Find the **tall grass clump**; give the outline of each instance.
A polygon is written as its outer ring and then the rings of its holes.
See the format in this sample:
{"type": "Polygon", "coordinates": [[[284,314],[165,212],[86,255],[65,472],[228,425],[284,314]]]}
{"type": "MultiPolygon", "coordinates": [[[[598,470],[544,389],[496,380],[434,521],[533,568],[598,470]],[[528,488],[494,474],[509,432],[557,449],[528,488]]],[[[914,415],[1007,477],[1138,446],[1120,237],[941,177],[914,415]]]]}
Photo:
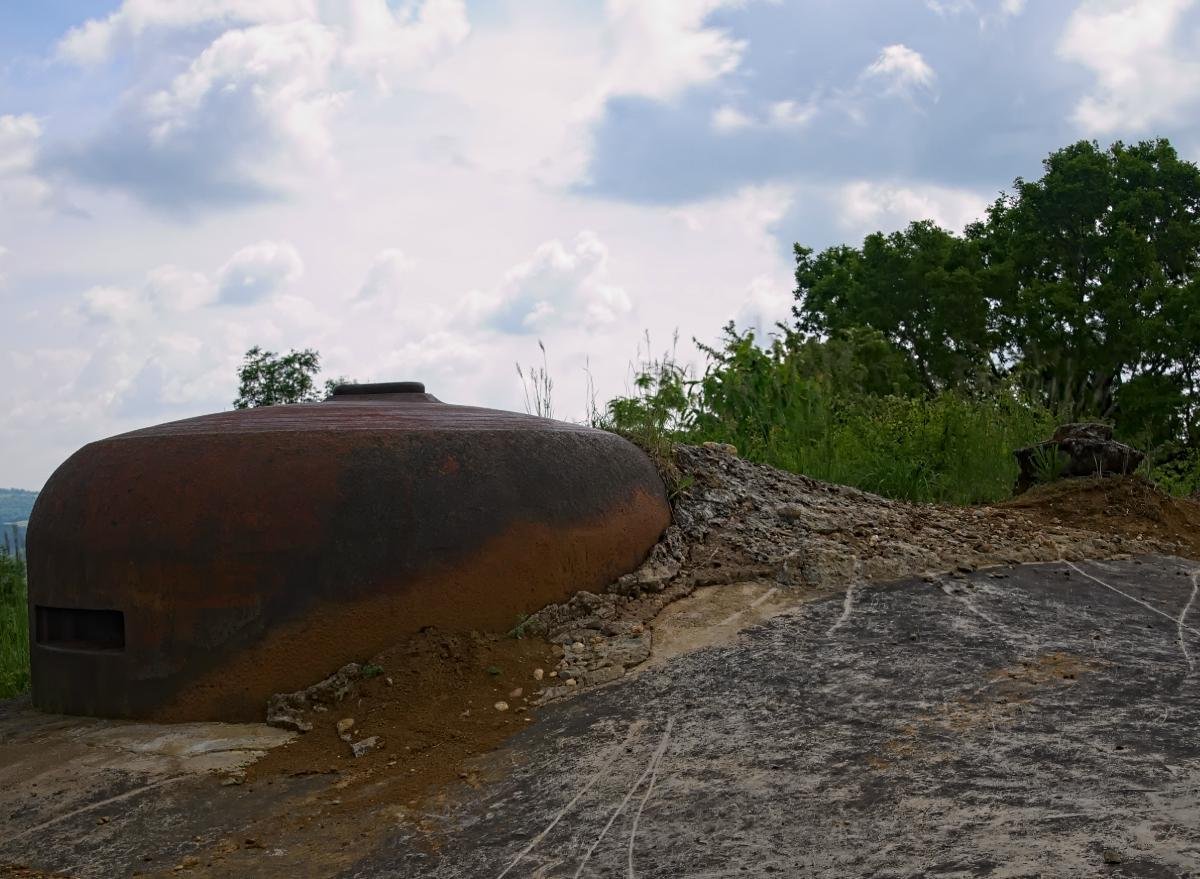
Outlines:
{"type": "Polygon", "coordinates": [[[1001,386],[982,388],[976,393],[924,393],[907,360],[875,332],[853,331],[833,339],[804,339],[786,329],[767,346],[760,346],[750,333],[740,334],[727,327],[723,346],[703,348],[709,361],[703,376],[694,379],[670,352],[658,358],[644,357],[636,371],[632,392],[608,403],[606,425],[653,450],[672,442],[719,442],[733,444],[743,457],[830,482],[851,485],[890,497],[914,501],[971,504],[995,501],[1009,496],[1018,472],[1012,450],[1047,437],[1056,423],[1052,413],[1021,399],[1013,390],[1001,386]]]}
{"type": "Polygon", "coordinates": [[[18,556],[9,554],[0,546],[0,698],[9,698],[24,692],[30,687],[30,671],[28,647],[28,629],[26,572],[24,561],[18,556]]]}

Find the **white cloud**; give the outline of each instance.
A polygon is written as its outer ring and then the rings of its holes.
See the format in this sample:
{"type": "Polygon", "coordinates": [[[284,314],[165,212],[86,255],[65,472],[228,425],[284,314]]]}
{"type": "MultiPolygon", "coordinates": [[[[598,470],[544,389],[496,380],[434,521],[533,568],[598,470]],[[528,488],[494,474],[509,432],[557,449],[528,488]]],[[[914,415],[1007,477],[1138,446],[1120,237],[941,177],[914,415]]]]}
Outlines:
{"type": "Polygon", "coordinates": [[[167,264],[157,267],[149,271],[140,285],[126,287],[105,285],[91,287],[83,293],[78,312],[91,321],[119,324],[129,324],[184,314],[215,302],[217,297],[217,285],[203,274],[167,264]]]}
{"type": "Polygon", "coordinates": [[[125,0],[116,11],[101,19],[92,19],[70,30],[58,43],[58,55],[66,60],[85,65],[99,64],[109,60],[118,52],[143,37],[209,26],[227,27],[270,22],[286,22],[315,17],[315,3],[311,0],[125,0]]]}
{"type": "Polygon", "coordinates": [[[769,109],[769,121],[775,126],[785,128],[792,128],[801,127],[808,124],[818,112],[815,102],[801,103],[789,100],[774,102],[769,109]]]}
{"type": "Polygon", "coordinates": [[[867,67],[863,73],[863,78],[869,80],[882,80],[888,93],[909,96],[918,90],[932,90],[936,77],[933,69],[929,66],[920,53],[902,44],[894,44],[885,47],[873,63],[867,67]]]}
{"type": "Polygon", "coordinates": [[[926,0],[926,6],[932,11],[944,17],[970,13],[978,17],[980,27],[985,28],[994,21],[1002,22],[1006,19],[1022,15],[1027,5],[1027,0],[998,0],[998,2],[976,2],[976,0],[926,0]]]}
{"type": "Polygon", "coordinates": [[[735,69],[745,48],[745,42],[733,38],[723,31],[706,25],[707,18],[721,8],[736,5],[735,0],[676,0],[656,3],[643,0],[607,0],[606,17],[616,49],[607,64],[600,88],[601,95],[633,94],[665,101],[697,84],[711,81],[735,69]]]}
{"type": "Polygon", "coordinates": [[[158,311],[184,313],[216,302],[217,286],[202,273],[188,270],[172,265],[164,265],[151,270],[148,274],[143,288],[146,301],[158,311]]]}
{"type": "Polygon", "coordinates": [[[27,207],[36,207],[46,202],[50,195],[50,187],[36,172],[42,128],[40,122],[31,115],[10,115],[0,115],[0,206],[27,207]]]}
{"type": "Polygon", "coordinates": [[[731,105],[722,105],[713,112],[711,119],[711,123],[714,130],[724,133],[732,132],[748,128],[755,124],[753,119],[737,108],[731,105]]]}
{"type": "Polygon", "coordinates": [[[193,206],[269,199],[301,189],[316,174],[333,175],[338,167],[332,150],[334,114],[367,85],[386,92],[398,78],[421,71],[464,39],[469,31],[463,0],[425,0],[393,11],[385,0],[330,2],[203,0],[195,3],[127,0],[116,13],[73,30],[59,45],[61,56],[79,63],[97,64],[114,60],[130,45],[159,57],[114,115],[108,130],[64,159],[65,167],[83,180],[130,189],[142,199],[166,208],[186,211],[193,206]],[[176,57],[188,59],[182,69],[163,80],[176,57]],[[193,56],[198,36],[204,48],[193,56]]]}
{"type": "Polygon", "coordinates": [[[970,222],[982,218],[990,199],[974,191],[950,187],[926,185],[901,185],[868,181],[858,181],[839,188],[834,195],[834,201],[839,213],[839,225],[850,234],[863,235],[877,230],[892,231],[905,227],[913,220],[929,219],[950,230],[959,231],[970,222]]]}
{"type": "Polygon", "coordinates": [[[85,291],[82,297],[82,313],[93,320],[118,322],[128,320],[140,315],[142,302],[137,292],[133,290],[111,286],[95,286],[85,291]]]}
{"type": "Polygon", "coordinates": [[[592,151],[592,129],[602,120],[609,101],[617,97],[637,97],[669,103],[693,88],[713,83],[738,68],[745,45],[706,21],[715,11],[742,5],[746,0],[674,0],[652,4],[638,0],[608,0],[601,9],[588,11],[596,18],[563,23],[561,3],[529,0],[505,7],[513,19],[501,29],[477,33],[421,81],[442,107],[439,120],[448,135],[436,151],[461,157],[461,162],[496,173],[532,177],[542,184],[561,187],[584,181],[592,151]]]}
{"type": "Polygon", "coordinates": [[[222,267],[217,274],[217,288],[221,303],[242,305],[256,303],[277,293],[300,278],[304,270],[304,265],[295,247],[288,242],[265,241],[239,249],[222,267]]]}
{"type": "Polygon", "coordinates": [[[368,76],[385,92],[397,78],[429,64],[454,48],[467,38],[471,30],[464,0],[427,0],[415,9],[411,6],[393,10],[385,0],[354,0],[350,2],[326,4],[326,21],[340,32],[342,46],[342,60],[347,68],[368,76]]]}
{"type": "Polygon", "coordinates": [[[533,333],[553,326],[574,325],[593,327],[612,323],[632,311],[632,302],[623,288],[607,281],[609,250],[592,232],[580,232],[569,249],[558,240],[547,241],[538,247],[531,258],[511,268],[496,291],[490,294],[471,293],[463,303],[463,313],[477,321],[506,333],[533,333]]]}
{"type": "Polygon", "coordinates": [[[389,248],[378,253],[374,259],[360,288],[357,295],[360,300],[373,300],[383,298],[395,300],[402,291],[404,278],[414,267],[414,262],[401,249],[389,248]]]}
{"type": "Polygon", "coordinates": [[[816,100],[803,103],[791,100],[771,102],[760,117],[754,117],[732,105],[722,105],[715,110],[711,118],[711,125],[718,133],[731,133],[751,128],[784,130],[801,128],[809,124],[820,110],[816,100]]]}
{"type": "Polygon", "coordinates": [[[208,129],[220,122],[231,140],[245,135],[250,127],[263,129],[254,139],[261,143],[263,137],[288,142],[310,154],[322,154],[328,146],[326,113],[337,97],[329,87],[329,74],[336,47],[329,31],[307,21],[226,31],[207,48],[168,87],[153,94],[146,105],[152,143],[159,147],[179,137],[195,137],[196,129],[208,129]]]}
{"type": "Polygon", "coordinates": [[[1174,120],[1180,113],[1200,100],[1200,30],[1184,25],[1184,15],[1196,5],[1196,0],[1084,0],[1072,15],[1058,45],[1059,56],[1089,68],[1096,78],[1094,90],[1077,104],[1073,120],[1089,134],[1105,134],[1128,129],[1142,131],[1154,125],[1174,120]]]}
{"type": "Polygon", "coordinates": [[[765,344],[773,332],[777,332],[776,323],[790,323],[794,298],[792,284],[785,278],[760,275],[753,280],[747,288],[740,306],[734,317],[734,323],[740,330],[753,330],[758,341],[765,344]]]}

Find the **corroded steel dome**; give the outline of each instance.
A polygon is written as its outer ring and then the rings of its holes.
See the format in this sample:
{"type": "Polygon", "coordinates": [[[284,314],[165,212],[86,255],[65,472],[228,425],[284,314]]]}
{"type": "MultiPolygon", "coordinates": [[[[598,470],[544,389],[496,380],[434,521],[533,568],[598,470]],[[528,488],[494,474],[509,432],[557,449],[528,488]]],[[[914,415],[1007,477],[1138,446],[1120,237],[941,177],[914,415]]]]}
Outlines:
{"type": "Polygon", "coordinates": [[[56,712],[169,720],[260,720],[269,695],[304,688],[347,662],[360,661],[425,626],[507,632],[524,615],[581,590],[599,590],[640,563],[671,519],[664,487],[647,455],[615,434],[532,416],[441,403],[417,383],[342,386],[325,402],[231,411],[168,423],[91,443],[60,465],[37,500],[27,534],[34,704],[56,712]]]}

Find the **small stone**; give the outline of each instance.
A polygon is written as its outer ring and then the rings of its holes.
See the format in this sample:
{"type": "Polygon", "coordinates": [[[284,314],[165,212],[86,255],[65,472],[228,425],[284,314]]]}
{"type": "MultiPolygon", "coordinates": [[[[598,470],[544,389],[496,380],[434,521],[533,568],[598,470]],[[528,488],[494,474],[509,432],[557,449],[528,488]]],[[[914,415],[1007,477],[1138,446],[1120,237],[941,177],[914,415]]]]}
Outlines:
{"type": "Polygon", "coordinates": [[[571,646],[572,651],[579,653],[585,651],[585,645],[579,641],[575,641],[571,646]]]}
{"type": "Polygon", "coordinates": [[[536,668],[533,672],[533,678],[537,681],[541,681],[545,674],[544,670],[541,668],[536,668]]]}
{"type": "Polygon", "coordinates": [[[495,710],[502,712],[507,711],[509,707],[507,702],[503,701],[497,701],[494,706],[495,710]]]}
{"type": "Polygon", "coordinates": [[[382,747],[382,740],[377,736],[371,736],[351,744],[352,755],[356,758],[361,757],[369,753],[382,747]]]}
{"type": "Polygon", "coordinates": [[[558,671],[554,670],[552,670],[549,674],[550,679],[551,678],[557,678],[559,675],[558,671]]]}
{"type": "Polygon", "coordinates": [[[344,735],[354,728],[355,724],[355,720],[351,716],[337,721],[336,728],[339,735],[344,735]]]}
{"type": "Polygon", "coordinates": [[[564,682],[565,685],[569,687],[573,687],[577,686],[577,682],[575,678],[567,678],[564,682]]]}
{"type": "Polygon", "coordinates": [[[509,694],[509,698],[514,699],[520,698],[523,694],[523,688],[517,687],[512,690],[509,694]]]}
{"type": "Polygon", "coordinates": [[[644,629],[643,625],[640,623],[635,623],[630,629],[630,633],[633,635],[640,635],[643,633],[644,629]]]}
{"type": "Polygon", "coordinates": [[[388,687],[395,685],[392,677],[385,677],[385,682],[388,687]]]}
{"type": "Polygon", "coordinates": [[[1119,852],[1113,849],[1105,849],[1103,852],[1103,859],[1106,864],[1114,865],[1122,863],[1122,857],[1119,852]]]}
{"type": "Polygon", "coordinates": [[[244,775],[234,774],[226,777],[221,782],[222,786],[234,786],[243,784],[245,779],[244,775]]]}

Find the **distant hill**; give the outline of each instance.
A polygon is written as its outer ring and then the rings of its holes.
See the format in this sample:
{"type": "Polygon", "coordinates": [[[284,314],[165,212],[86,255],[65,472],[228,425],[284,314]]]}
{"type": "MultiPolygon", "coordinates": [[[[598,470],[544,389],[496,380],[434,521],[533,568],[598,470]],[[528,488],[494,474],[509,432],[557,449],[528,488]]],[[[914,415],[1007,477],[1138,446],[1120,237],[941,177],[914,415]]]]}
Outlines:
{"type": "Polygon", "coordinates": [[[16,544],[16,552],[24,553],[25,527],[38,493],[34,491],[6,488],[0,488],[0,551],[11,551],[15,524],[16,544]]]}
{"type": "Polygon", "coordinates": [[[28,519],[37,496],[39,492],[12,488],[0,488],[0,525],[12,522],[22,522],[28,519]]]}

